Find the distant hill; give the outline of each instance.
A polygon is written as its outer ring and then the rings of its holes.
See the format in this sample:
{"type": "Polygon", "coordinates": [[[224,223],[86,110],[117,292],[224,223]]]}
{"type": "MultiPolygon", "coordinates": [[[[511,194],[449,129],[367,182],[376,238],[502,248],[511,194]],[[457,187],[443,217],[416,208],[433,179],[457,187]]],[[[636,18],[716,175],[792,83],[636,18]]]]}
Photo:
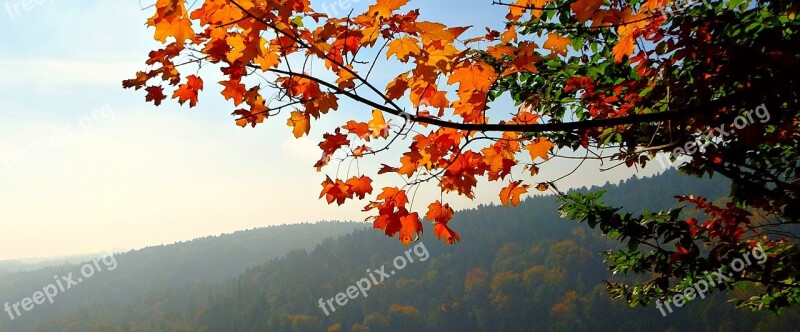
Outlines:
{"type": "MultiPolygon", "coordinates": [[[[0,331],[23,331],[597,331],[756,331],[797,330],[800,319],[797,309],[778,317],[768,312],[752,313],[736,309],[718,295],[694,301],[664,318],[656,307],[630,309],[624,302],[609,300],[602,280],[618,279],[607,271],[599,252],[616,247],[617,243],[580,224],[559,218],[554,197],[534,197],[511,209],[492,205],[457,212],[451,223],[461,234],[463,242],[455,245],[445,245],[427,232],[416,245],[406,247],[374,230],[364,229],[323,241],[313,248],[297,249],[221,282],[198,282],[190,276],[180,285],[160,291],[136,280],[145,276],[134,270],[122,270],[123,262],[120,257],[120,269],[113,273],[145,290],[133,300],[98,303],[58,300],[68,314],[45,318],[39,315],[39,308],[28,314],[29,320],[14,321],[12,325],[0,317],[0,331]],[[387,273],[387,278],[342,305],[336,304],[337,294],[371,277],[381,280],[377,271],[387,273]],[[392,264],[399,258],[404,261],[415,260],[400,270],[392,264]]],[[[699,180],[669,172],[652,178],[631,180],[592,189],[607,190],[606,201],[630,210],[668,208],[674,205],[673,195],[692,193],[712,197],[724,196],[730,184],[723,179],[699,180]]],[[[167,269],[183,270],[171,273],[151,268],[150,272],[172,276],[198,273],[216,275],[218,255],[208,246],[207,269],[195,272],[174,259],[188,259],[181,255],[167,254],[166,248],[153,248],[152,255],[167,269]]],[[[90,288],[106,291],[93,276],[90,288]]],[[[306,226],[320,234],[326,224],[306,226]]],[[[181,284],[181,279],[170,280],[169,284],[181,284]]]]}
{"type": "Polygon", "coordinates": [[[60,257],[53,257],[37,259],[18,259],[4,260],[0,261],[0,276],[10,274],[15,272],[30,271],[41,269],[47,267],[62,265],[77,264],[84,261],[90,260],[102,254],[102,253],[93,254],[75,255],[60,257]]]}
{"type": "MultiPolygon", "coordinates": [[[[153,294],[163,294],[168,290],[194,284],[213,284],[241,274],[248,268],[285,255],[293,250],[310,250],[327,238],[341,236],[368,226],[364,223],[346,222],[321,222],[267,227],[202,238],[170,245],[160,245],[114,255],[117,267],[112,271],[101,262],[104,272],[98,272],[86,281],[67,290],[57,296],[54,304],[45,303],[11,321],[7,313],[0,312],[0,331],[18,330],[27,332],[28,321],[37,321],[67,313],[84,306],[117,304],[123,305],[153,294]]],[[[77,279],[81,264],[61,264],[32,271],[17,272],[0,276],[0,305],[7,301],[12,303],[31,296],[34,292],[55,281],[54,276],[65,277],[71,272],[77,279]]],[[[92,257],[83,261],[91,261],[92,257]]]]}

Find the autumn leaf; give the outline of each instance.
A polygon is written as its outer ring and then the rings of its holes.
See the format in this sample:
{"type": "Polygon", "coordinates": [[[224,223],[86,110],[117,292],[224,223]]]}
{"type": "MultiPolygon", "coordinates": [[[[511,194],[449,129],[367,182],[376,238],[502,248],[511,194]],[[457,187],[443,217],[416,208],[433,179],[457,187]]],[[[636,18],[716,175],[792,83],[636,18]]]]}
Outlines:
{"type": "Polygon", "coordinates": [[[146,72],[138,71],[134,79],[128,79],[123,81],[123,88],[130,88],[132,87],[138,90],[145,86],[150,77],[146,72]]]}
{"type": "Polygon", "coordinates": [[[412,241],[416,240],[423,229],[421,222],[420,222],[418,213],[416,212],[408,214],[399,217],[401,227],[399,233],[399,238],[404,245],[409,245],[412,241]]]}
{"type": "Polygon", "coordinates": [[[549,3],[553,0],[517,0],[513,5],[509,6],[509,13],[506,17],[512,20],[517,20],[521,18],[526,11],[530,10],[532,17],[537,18],[541,16],[544,11],[540,9],[545,7],[549,3]]]}
{"type": "Polygon", "coordinates": [[[372,16],[377,20],[385,18],[391,16],[392,12],[397,10],[401,7],[408,3],[408,0],[378,0],[376,4],[369,6],[367,13],[372,16]]]}
{"type": "Polygon", "coordinates": [[[148,101],[153,101],[156,106],[159,106],[160,104],[166,97],[163,93],[163,88],[159,86],[152,86],[145,88],[145,89],[147,93],[145,100],[148,101]]]}
{"type": "Polygon", "coordinates": [[[371,137],[370,135],[371,131],[368,123],[362,122],[358,122],[354,120],[349,120],[349,122],[340,128],[347,130],[350,134],[354,135],[359,138],[369,141],[371,137]]]}
{"type": "Polygon", "coordinates": [[[179,103],[182,104],[188,100],[190,107],[194,107],[197,103],[198,99],[198,92],[203,89],[203,83],[202,79],[194,75],[187,76],[187,82],[180,85],[178,89],[174,92],[172,98],[178,98],[179,103]]]}
{"type": "Polygon", "coordinates": [[[227,80],[225,81],[220,81],[219,84],[223,85],[225,88],[222,93],[226,100],[233,100],[234,105],[238,105],[242,103],[244,94],[247,88],[238,80],[227,80]]]}
{"type": "Polygon", "coordinates": [[[183,43],[187,40],[191,40],[194,36],[194,32],[192,28],[191,20],[188,18],[175,16],[172,20],[164,19],[155,24],[155,30],[154,39],[166,44],[167,38],[172,37],[179,43],[183,43]]]}
{"type": "Polygon", "coordinates": [[[620,20],[626,22],[631,22],[631,23],[620,26],[617,30],[619,37],[617,44],[612,48],[612,53],[616,62],[622,62],[626,57],[631,55],[634,51],[635,41],[638,35],[642,34],[642,30],[647,24],[646,18],[648,14],[641,13],[633,15],[631,9],[627,9],[620,14],[620,20]]]}
{"type": "Polygon", "coordinates": [[[404,37],[395,39],[388,43],[388,49],[386,53],[387,59],[394,55],[402,62],[407,62],[410,56],[420,56],[421,50],[418,45],[418,40],[407,36],[402,36],[404,37]]]}
{"type": "Polygon", "coordinates": [[[323,189],[320,194],[320,198],[325,197],[329,205],[335,202],[339,205],[342,205],[348,197],[349,188],[348,188],[347,184],[338,179],[335,181],[326,176],[326,180],[322,182],[323,189]]]}
{"type": "Polygon", "coordinates": [[[575,14],[576,19],[581,23],[584,23],[593,18],[597,11],[603,4],[604,0],[577,0],[569,4],[570,8],[575,14]]]}
{"type": "Polygon", "coordinates": [[[386,97],[392,100],[396,100],[402,97],[409,88],[408,79],[408,72],[398,76],[388,84],[386,90],[386,97]]]}
{"type": "Polygon", "coordinates": [[[551,51],[551,54],[557,54],[563,56],[567,56],[567,46],[571,43],[571,39],[562,36],[556,33],[549,33],[548,38],[544,44],[543,47],[551,51]]]}
{"type": "Polygon", "coordinates": [[[384,200],[388,203],[391,203],[392,206],[399,207],[405,206],[408,202],[408,199],[404,190],[401,190],[395,187],[384,187],[382,193],[376,198],[380,200],[384,200]]]}
{"type": "Polygon", "coordinates": [[[437,200],[436,202],[432,203],[428,206],[428,211],[425,218],[432,221],[436,223],[447,224],[454,214],[453,209],[447,204],[442,205],[440,201],[437,200]]]}
{"type": "Polygon", "coordinates": [[[384,119],[382,111],[375,109],[372,113],[373,119],[368,122],[368,126],[371,131],[371,134],[373,138],[383,137],[384,138],[388,137],[389,133],[388,127],[384,119]]]}
{"type": "Polygon", "coordinates": [[[461,240],[460,235],[451,229],[445,224],[441,223],[436,223],[434,226],[434,233],[438,239],[443,239],[446,244],[455,244],[461,240]]]}
{"type": "Polygon", "coordinates": [[[351,192],[360,199],[364,199],[367,194],[371,194],[373,190],[372,185],[372,179],[368,177],[364,176],[358,177],[353,177],[346,182],[347,187],[349,192],[351,192]]]}
{"type": "Polygon", "coordinates": [[[299,138],[306,134],[308,134],[310,130],[310,119],[309,115],[301,111],[293,111],[287,121],[287,125],[293,128],[293,133],[296,138],[299,138]]]}
{"type": "Polygon", "coordinates": [[[518,181],[512,182],[500,191],[500,200],[502,204],[506,207],[510,207],[510,205],[517,206],[520,202],[520,195],[526,193],[530,185],[521,185],[522,181],[518,181]]]}
{"type": "Polygon", "coordinates": [[[548,152],[556,145],[544,137],[539,137],[537,140],[533,141],[524,148],[529,151],[532,160],[536,160],[537,158],[541,158],[545,160],[549,159],[548,152]]]}

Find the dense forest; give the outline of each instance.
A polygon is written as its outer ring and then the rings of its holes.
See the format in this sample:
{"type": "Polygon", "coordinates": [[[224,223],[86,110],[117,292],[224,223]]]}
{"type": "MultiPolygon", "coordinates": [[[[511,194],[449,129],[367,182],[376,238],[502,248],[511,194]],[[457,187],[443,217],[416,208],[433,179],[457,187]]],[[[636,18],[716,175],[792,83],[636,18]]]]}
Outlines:
{"type": "MultiPolygon", "coordinates": [[[[599,330],[604,331],[755,331],[796,330],[800,319],[798,310],[786,310],[780,317],[768,312],[755,313],[735,308],[721,293],[693,301],[665,316],[655,306],[631,309],[622,301],[610,301],[603,281],[622,277],[608,272],[601,253],[619,244],[580,224],[560,218],[553,196],[527,198],[519,207],[484,206],[457,212],[452,222],[457,224],[465,241],[448,246],[427,233],[416,243],[406,248],[396,241],[388,241],[378,232],[358,228],[358,223],[322,223],[310,225],[276,227],[143,250],[118,256],[119,269],[96,277],[51,305],[40,306],[16,320],[0,319],[2,331],[453,331],[599,330]],[[383,265],[394,272],[343,305],[323,306],[325,302],[376,272],[383,265]],[[403,269],[396,268],[397,256],[408,262],[403,269]]],[[[699,181],[670,171],[654,178],[636,179],[585,190],[609,190],[604,201],[633,210],[670,208],[657,205],[667,197],[692,191],[710,197],[724,196],[730,184],[721,179],[699,181]]],[[[58,267],[34,272],[23,272],[0,278],[0,300],[17,299],[42,287],[58,267]]],[[[747,288],[732,292],[736,296],[747,296],[747,288]]]]}
{"type": "MultiPolygon", "coordinates": [[[[204,294],[209,293],[225,280],[240,275],[248,268],[285,255],[289,251],[299,249],[312,249],[326,238],[348,233],[366,225],[352,222],[322,222],[313,224],[282,225],[243,231],[217,236],[211,236],[174,244],[155,246],[113,255],[115,264],[95,274],[85,282],[67,289],[56,297],[53,304],[45,302],[13,320],[4,312],[0,318],[0,331],[29,331],[37,324],[52,318],[77,312],[85,312],[101,308],[112,308],[122,314],[126,313],[129,306],[141,305],[146,308],[157,302],[159,297],[179,289],[193,285],[204,294]]],[[[60,264],[34,271],[10,273],[0,276],[0,305],[7,301],[12,304],[54,282],[54,276],[62,278],[72,273],[76,279],[80,272],[80,264],[60,264]]],[[[187,294],[192,302],[197,294],[187,294]]],[[[74,331],[83,331],[84,327],[76,327],[74,331]]]]}

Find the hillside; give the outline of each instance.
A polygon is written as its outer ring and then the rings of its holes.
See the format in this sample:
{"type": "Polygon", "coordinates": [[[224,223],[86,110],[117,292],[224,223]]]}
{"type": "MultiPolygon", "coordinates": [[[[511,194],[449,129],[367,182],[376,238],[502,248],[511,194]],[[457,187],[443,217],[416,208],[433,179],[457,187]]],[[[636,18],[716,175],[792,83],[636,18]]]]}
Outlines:
{"type": "MultiPolygon", "coordinates": [[[[608,273],[599,252],[615,247],[616,243],[577,223],[559,218],[553,197],[528,198],[517,208],[485,206],[458,212],[452,222],[462,236],[462,243],[446,246],[427,233],[414,246],[405,247],[373,230],[362,230],[324,241],[313,249],[297,249],[287,255],[250,268],[239,276],[220,283],[190,283],[162,292],[151,292],[132,301],[74,307],[71,314],[50,320],[31,320],[20,326],[39,331],[450,331],[596,330],[601,331],[752,331],[793,330],[800,322],[797,310],[777,317],[769,313],[751,313],[736,309],[717,294],[691,303],[665,317],[654,307],[629,309],[622,301],[609,301],[602,281],[618,278],[608,273]],[[347,293],[349,288],[368,284],[370,289],[358,290],[354,297],[336,299],[338,292],[347,293]],[[401,269],[394,265],[398,256],[408,264],[401,269]],[[369,278],[379,282],[373,286],[369,278]]],[[[653,178],[628,180],[618,185],[609,185],[591,190],[608,190],[607,201],[634,209],[662,209],[672,206],[672,201],[663,199],[686,192],[693,192],[712,197],[723,195],[729,185],[724,180],[702,181],[669,172],[653,178]]],[[[174,256],[162,256],[163,264],[177,264],[174,256]]],[[[124,272],[125,278],[135,278],[129,270],[124,272]]],[[[321,229],[325,224],[306,226],[321,229]]],[[[210,266],[204,273],[215,274],[210,266]]],[[[153,252],[167,251],[163,248],[154,248],[153,252]]],[[[209,258],[209,266],[216,263],[209,258]]]]}
{"type": "MultiPolygon", "coordinates": [[[[343,222],[323,222],[314,224],[299,224],[274,226],[206,237],[170,245],[162,245],[116,254],[99,263],[98,272],[81,284],[70,287],[56,297],[53,304],[45,302],[13,320],[6,314],[0,315],[0,331],[28,331],[31,324],[76,311],[74,308],[115,305],[123,308],[139,299],[158,294],[167,294],[169,290],[195,284],[199,285],[218,284],[222,281],[241,274],[248,268],[285,255],[292,250],[311,249],[328,237],[337,237],[367,226],[363,223],[343,222]]],[[[54,275],[62,279],[72,273],[77,280],[81,264],[62,264],[31,271],[18,272],[0,276],[0,299],[13,303],[31,295],[45,286],[54,282],[54,275]]]]}

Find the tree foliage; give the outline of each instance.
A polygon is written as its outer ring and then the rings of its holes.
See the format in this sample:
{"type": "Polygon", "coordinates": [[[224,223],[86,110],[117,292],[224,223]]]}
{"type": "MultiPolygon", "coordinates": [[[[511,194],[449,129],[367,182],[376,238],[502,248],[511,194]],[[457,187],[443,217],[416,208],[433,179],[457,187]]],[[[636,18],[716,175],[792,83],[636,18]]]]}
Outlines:
{"type": "Polygon", "coordinates": [[[208,66],[221,70],[220,93],[235,106],[233,113],[239,126],[255,126],[270,118],[281,117],[297,137],[305,136],[346,99],[361,104],[368,118],[355,116],[322,134],[321,157],[314,167],[335,174],[325,176],[320,197],[340,205],[349,200],[369,200],[364,210],[371,213],[374,227],[409,244],[423,231],[421,212],[434,224],[434,233],[449,244],[461,240],[449,223],[453,211],[444,199],[450,193],[473,198],[479,178],[506,184],[498,196],[505,206],[517,205],[531,187],[563,196],[562,212],[628,244],[625,249],[608,253],[613,270],[624,273],[633,272],[650,276],[644,283],[609,283],[611,292],[635,305],[680,292],[693,280],[725,266],[760,242],[771,255],[768,264],[748,267],[715,288],[728,291],[735,282],[750,284],[762,291],[742,305],[777,310],[800,301],[797,262],[800,255],[791,226],[798,222],[798,88],[799,56],[797,1],[569,0],[521,0],[511,3],[495,2],[509,11],[498,28],[452,27],[419,19],[420,12],[405,0],[377,0],[363,13],[333,18],[312,9],[308,0],[205,0],[190,8],[181,0],[157,0],[154,15],[147,21],[164,47],[150,52],[146,68],[122,86],[146,90],[146,100],[158,105],[168,97],[196,107],[208,66]],[[536,179],[540,168],[557,158],[597,159],[631,167],[645,167],[667,152],[671,161],[683,155],[682,172],[697,176],[721,175],[733,180],[729,200],[720,204],[687,193],[678,199],[703,213],[687,219],[680,209],[632,214],[601,203],[601,194],[565,194],[558,190],[557,179],[536,179]],[[400,158],[372,171],[352,168],[352,161],[369,157],[408,142],[400,158]],[[424,211],[413,211],[409,193],[429,181],[437,184],[443,195],[424,211]],[[404,186],[373,187],[371,172],[404,177],[404,186]],[[513,100],[515,109],[492,109],[505,98],[513,100]],[[374,76],[377,71],[392,78],[384,88],[374,76]]]}

